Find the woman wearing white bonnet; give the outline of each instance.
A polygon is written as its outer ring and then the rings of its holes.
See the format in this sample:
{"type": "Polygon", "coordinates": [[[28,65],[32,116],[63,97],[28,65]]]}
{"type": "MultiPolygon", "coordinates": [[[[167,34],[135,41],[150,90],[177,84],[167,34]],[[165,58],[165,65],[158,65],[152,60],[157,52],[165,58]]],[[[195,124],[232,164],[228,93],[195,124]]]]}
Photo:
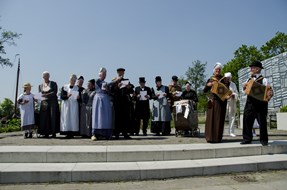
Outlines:
{"type": "Polygon", "coordinates": [[[214,66],[213,73],[214,73],[216,69],[220,69],[221,70],[223,66],[222,65],[220,62],[216,62],[216,64],[214,66]]]}
{"type": "Polygon", "coordinates": [[[229,121],[229,134],[231,137],[235,137],[234,131],[235,117],[237,109],[238,94],[238,90],[235,83],[231,81],[232,77],[232,74],[230,72],[226,72],[224,76],[229,80],[230,84],[229,88],[232,92],[231,98],[227,100],[227,113],[229,121]]]}
{"type": "Polygon", "coordinates": [[[73,136],[78,135],[79,135],[79,106],[78,99],[80,98],[79,93],[79,87],[75,84],[77,79],[77,77],[74,73],[70,76],[70,80],[69,84],[64,85],[61,90],[61,100],[62,98],[61,112],[60,133],[62,135],[66,135],[66,138],[73,138],[73,136]]]}
{"type": "Polygon", "coordinates": [[[47,138],[48,138],[50,134],[54,138],[59,131],[60,127],[59,119],[60,115],[58,100],[57,94],[58,92],[58,87],[56,82],[50,80],[50,74],[47,70],[42,73],[43,83],[39,85],[38,90],[42,95],[45,99],[41,101],[40,106],[39,116],[37,116],[37,114],[35,119],[36,123],[39,127],[37,132],[38,134],[47,138]]]}
{"type": "Polygon", "coordinates": [[[99,74],[106,73],[107,73],[107,71],[105,67],[101,67],[99,71],[99,74]]]}
{"type": "Polygon", "coordinates": [[[42,74],[43,78],[45,75],[49,75],[51,74],[47,71],[44,71],[42,74]]]}
{"type": "Polygon", "coordinates": [[[212,143],[220,143],[222,140],[224,128],[225,115],[226,111],[227,100],[222,101],[216,94],[211,92],[212,87],[214,83],[214,82],[219,81],[229,88],[229,81],[221,75],[222,64],[218,62],[214,65],[213,74],[213,76],[212,76],[208,79],[204,88],[205,93],[209,92],[210,93],[209,97],[207,113],[206,119],[205,130],[205,137],[207,142],[212,143]]]}
{"type": "Polygon", "coordinates": [[[103,66],[99,71],[99,77],[96,81],[95,86],[96,95],[94,97],[92,109],[92,135],[91,139],[94,141],[98,139],[109,139],[112,137],[113,129],[113,113],[112,111],[113,109],[111,101],[109,94],[110,94],[109,85],[105,80],[107,71],[103,66]]]}
{"type": "Polygon", "coordinates": [[[77,76],[74,74],[73,73],[70,77],[70,80],[76,81],[77,80],[77,76]]]}

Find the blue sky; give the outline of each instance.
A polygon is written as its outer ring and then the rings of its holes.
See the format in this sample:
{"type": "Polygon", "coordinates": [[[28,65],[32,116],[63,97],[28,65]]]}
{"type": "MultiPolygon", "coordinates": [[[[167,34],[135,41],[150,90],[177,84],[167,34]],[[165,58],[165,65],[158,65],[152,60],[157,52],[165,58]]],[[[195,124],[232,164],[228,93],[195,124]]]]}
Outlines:
{"type": "MultiPolygon", "coordinates": [[[[287,33],[287,0],[282,0],[0,0],[0,25],[5,29],[23,34],[20,40],[16,40],[17,46],[13,47],[6,46],[7,57],[13,62],[16,54],[20,54],[21,64],[20,87],[26,82],[32,83],[33,87],[32,92],[37,92],[38,85],[42,82],[41,73],[46,70],[51,73],[51,80],[57,81],[59,88],[67,83],[71,74],[83,75],[87,81],[92,78],[97,78],[99,67],[106,67],[108,71],[107,81],[111,80],[116,74],[116,68],[121,67],[126,68],[126,78],[130,79],[133,84],[138,85],[138,77],[146,77],[147,86],[153,87],[155,75],[162,76],[163,84],[168,85],[172,75],[184,76],[191,63],[196,60],[207,62],[207,75],[211,74],[214,64],[219,61],[224,64],[232,58],[234,51],[243,44],[260,47],[273,37],[277,31],[287,33]]],[[[0,102],[6,97],[14,100],[17,63],[16,59],[14,68],[6,67],[0,68],[0,73],[2,80],[2,86],[0,96],[0,102]]]]}

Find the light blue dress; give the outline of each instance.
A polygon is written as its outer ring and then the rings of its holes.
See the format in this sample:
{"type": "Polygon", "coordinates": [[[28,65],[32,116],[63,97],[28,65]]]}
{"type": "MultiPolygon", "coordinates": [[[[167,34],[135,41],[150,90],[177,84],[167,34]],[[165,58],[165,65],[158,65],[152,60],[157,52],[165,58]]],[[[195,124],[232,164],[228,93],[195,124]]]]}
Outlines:
{"type": "Polygon", "coordinates": [[[109,90],[108,86],[106,82],[99,79],[98,79],[95,86],[96,90],[96,94],[94,97],[92,109],[92,135],[104,137],[108,139],[112,137],[113,127],[113,108],[110,96],[109,95],[109,90]]]}

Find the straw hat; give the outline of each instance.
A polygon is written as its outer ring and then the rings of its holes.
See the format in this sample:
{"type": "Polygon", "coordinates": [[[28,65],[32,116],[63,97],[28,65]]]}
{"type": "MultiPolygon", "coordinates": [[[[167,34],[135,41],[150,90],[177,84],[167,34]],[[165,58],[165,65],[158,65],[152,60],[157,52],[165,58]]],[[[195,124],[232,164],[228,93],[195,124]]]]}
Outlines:
{"type": "Polygon", "coordinates": [[[29,83],[25,83],[23,86],[23,88],[31,88],[33,86],[29,83]]]}

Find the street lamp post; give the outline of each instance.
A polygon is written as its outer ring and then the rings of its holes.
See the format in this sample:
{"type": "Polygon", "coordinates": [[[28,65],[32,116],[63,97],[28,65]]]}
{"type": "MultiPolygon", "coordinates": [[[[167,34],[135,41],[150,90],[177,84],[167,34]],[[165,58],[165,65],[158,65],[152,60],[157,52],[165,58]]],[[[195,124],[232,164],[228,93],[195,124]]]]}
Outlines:
{"type": "Polygon", "coordinates": [[[19,57],[18,56],[18,61],[17,76],[16,85],[15,96],[14,111],[14,116],[16,116],[17,106],[18,89],[19,80],[20,70],[20,54],[16,54],[15,57],[15,59],[18,55],[19,57]]]}

